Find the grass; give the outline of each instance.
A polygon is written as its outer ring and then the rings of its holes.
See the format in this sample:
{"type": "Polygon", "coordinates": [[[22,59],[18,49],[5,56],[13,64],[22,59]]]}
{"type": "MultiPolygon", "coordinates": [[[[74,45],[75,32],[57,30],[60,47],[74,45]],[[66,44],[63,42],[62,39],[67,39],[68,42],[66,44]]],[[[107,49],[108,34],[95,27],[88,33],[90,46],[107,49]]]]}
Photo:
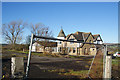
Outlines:
{"type": "MultiPolygon", "coordinates": [[[[24,51],[11,50],[4,50],[3,53],[4,55],[5,53],[11,55],[10,57],[13,56],[20,56],[18,55],[17,54],[17,53],[20,54],[18,53],[28,54],[29,52],[30,51],[26,51],[22,52],[24,51]],[[11,54],[9,54],[10,51],[11,54]]],[[[43,53],[38,53],[32,52],[31,56],[32,55],[44,56],[43,55],[43,53]]],[[[22,55],[21,54],[21,56],[22,56],[22,55]]]]}
{"type": "MultiPolygon", "coordinates": [[[[89,74],[91,78],[102,78],[103,72],[102,74],[103,70],[103,61],[102,56],[98,54],[98,56],[97,54],[92,65],[90,72],[90,74],[89,74]]],[[[90,62],[89,61],[89,63],[90,63],[90,62]]]]}
{"type": "Polygon", "coordinates": [[[57,69],[53,70],[47,70],[50,72],[56,72],[60,75],[73,76],[78,76],[80,78],[86,78],[87,76],[88,70],[85,70],[75,71],[71,69],[67,70],[63,69],[57,69]]]}
{"type": "Polygon", "coordinates": [[[76,56],[69,56],[69,58],[76,58],[76,56]]]}
{"type": "Polygon", "coordinates": [[[115,60],[120,60],[120,57],[116,57],[115,60]]]}
{"type": "Polygon", "coordinates": [[[85,68],[89,68],[90,66],[89,65],[85,65],[85,68]]]}
{"type": "Polygon", "coordinates": [[[69,58],[81,58],[81,56],[77,56],[69,55],[69,58]]]}
{"type": "Polygon", "coordinates": [[[47,70],[50,72],[57,72],[61,73],[62,72],[66,72],[66,70],[64,69],[55,69],[53,70],[47,70]]]}
{"type": "Polygon", "coordinates": [[[76,61],[76,63],[80,63],[80,61],[76,61]]]}
{"type": "Polygon", "coordinates": [[[84,74],[85,74],[89,71],[87,70],[81,70],[79,71],[69,70],[70,71],[66,73],[70,74],[77,75],[84,74]]]}
{"type": "Polygon", "coordinates": [[[118,58],[112,59],[112,66],[118,66],[119,62],[120,63],[119,59],[120,61],[120,58],[116,57],[118,58]]]}
{"type": "Polygon", "coordinates": [[[118,66],[118,61],[112,61],[112,66],[118,66]]]}
{"type": "MultiPolygon", "coordinates": [[[[28,50],[23,52],[24,51],[11,50],[3,50],[3,52],[1,53],[3,53],[2,57],[3,59],[7,59],[13,57],[22,57],[27,58],[27,56],[29,52],[28,50]],[[20,55],[18,54],[21,53],[20,55]],[[5,55],[4,56],[4,54],[5,54],[5,55]],[[25,55],[22,55],[23,54],[25,55]]],[[[47,54],[40,53],[36,52],[32,52],[31,55],[41,56],[39,57],[43,56],[52,57],[61,57],[59,55],[53,54],[47,52],[47,54]]]]}
{"type": "Polygon", "coordinates": [[[68,75],[77,76],[80,78],[85,78],[89,76],[87,76],[88,70],[81,70],[79,71],[69,70],[69,72],[64,73],[64,75],[68,75]]]}
{"type": "Polygon", "coordinates": [[[43,56],[45,55],[42,53],[36,53],[32,52],[32,55],[43,56]]]}

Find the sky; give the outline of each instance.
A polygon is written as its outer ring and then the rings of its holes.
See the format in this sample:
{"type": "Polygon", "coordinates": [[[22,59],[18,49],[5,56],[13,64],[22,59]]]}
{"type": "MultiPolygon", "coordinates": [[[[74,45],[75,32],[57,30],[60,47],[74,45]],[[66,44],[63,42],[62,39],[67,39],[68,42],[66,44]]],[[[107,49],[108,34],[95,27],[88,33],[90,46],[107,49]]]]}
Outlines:
{"type": "MultiPolygon", "coordinates": [[[[85,32],[90,32],[93,34],[100,34],[102,38],[105,43],[117,43],[118,41],[118,3],[116,2],[3,2],[2,5],[2,24],[17,20],[23,20],[23,21],[28,23],[28,24],[32,23],[34,24],[38,23],[42,23],[49,27],[52,32],[54,37],[57,37],[58,34],[61,29],[61,25],[65,33],[65,35],[76,32],[76,31],[85,32]]],[[[29,28],[25,28],[24,34],[23,37],[23,43],[25,40],[27,35],[30,35],[30,31],[29,28]]],[[[4,41],[3,42],[4,44],[4,41]]]]}

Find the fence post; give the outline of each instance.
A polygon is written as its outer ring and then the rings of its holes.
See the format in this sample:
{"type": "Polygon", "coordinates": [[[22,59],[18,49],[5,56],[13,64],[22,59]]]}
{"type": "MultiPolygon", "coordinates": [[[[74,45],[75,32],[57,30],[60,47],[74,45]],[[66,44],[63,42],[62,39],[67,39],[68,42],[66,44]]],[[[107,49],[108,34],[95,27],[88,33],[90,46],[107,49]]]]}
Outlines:
{"type": "Polygon", "coordinates": [[[103,61],[103,80],[105,80],[105,69],[106,61],[107,49],[107,45],[104,46],[104,50],[103,61]]]}
{"type": "Polygon", "coordinates": [[[112,56],[111,55],[107,55],[106,58],[105,71],[105,77],[103,77],[107,80],[111,80],[111,67],[112,63],[111,65],[112,61],[112,56]]]}
{"type": "Polygon", "coordinates": [[[107,46],[108,45],[105,45],[104,50],[103,64],[103,80],[111,80],[111,71],[112,61],[112,57],[109,53],[108,55],[107,46]]]}
{"type": "Polygon", "coordinates": [[[13,78],[23,78],[24,74],[24,64],[23,57],[12,57],[11,60],[11,73],[13,78]]]}

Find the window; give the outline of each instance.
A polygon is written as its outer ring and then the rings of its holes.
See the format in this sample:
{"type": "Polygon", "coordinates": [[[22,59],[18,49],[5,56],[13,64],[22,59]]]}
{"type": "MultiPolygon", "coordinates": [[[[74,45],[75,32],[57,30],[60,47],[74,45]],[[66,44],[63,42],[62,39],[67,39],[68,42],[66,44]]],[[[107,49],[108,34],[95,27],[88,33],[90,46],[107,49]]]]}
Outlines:
{"type": "Polygon", "coordinates": [[[84,47],[84,55],[86,55],[87,51],[86,47],[85,49],[84,47]]]}
{"type": "Polygon", "coordinates": [[[97,44],[100,44],[100,41],[97,41],[97,44]]]}
{"type": "Polygon", "coordinates": [[[61,44],[61,42],[58,43],[61,44]]]}
{"type": "Polygon", "coordinates": [[[71,49],[72,48],[68,47],[68,51],[70,54],[71,50],[71,49]]]}
{"type": "Polygon", "coordinates": [[[92,43],[91,39],[89,42],[90,43],[92,43]]]}
{"type": "Polygon", "coordinates": [[[58,52],[61,52],[61,47],[58,47],[58,52]]]}
{"type": "Polygon", "coordinates": [[[76,51],[74,47],[73,49],[73,53],[77,52],[76,51]]]}
{"type": "Polygon", "coordinates": [[[54,52],[54,48],[52,48],[53,53],[54,52]]]}
{"type": "Polygon", "coordinates": [[[61,46],[60,48],[60,53],[61,51],[61,46]]]}
{"type": "Polygon", "coordinates": [[[70,47],[68,47],[68,52],[70,52],[70,47]]]}
{"type": "MultiPolygon", "coordinates": [[[[74,41],[74,39],[70,39],[70,41],[74,41]]],[[[70,44],[73,44],[73,42],[70,42],[70,44]]]]}

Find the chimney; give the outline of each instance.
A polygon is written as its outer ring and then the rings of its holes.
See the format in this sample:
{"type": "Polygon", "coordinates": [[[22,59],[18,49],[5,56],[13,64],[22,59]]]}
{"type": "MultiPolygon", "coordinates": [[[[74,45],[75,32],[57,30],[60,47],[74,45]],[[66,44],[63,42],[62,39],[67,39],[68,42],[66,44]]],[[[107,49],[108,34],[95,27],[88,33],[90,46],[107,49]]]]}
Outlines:
{"type": "Polygon", "coordinates": [[[77,36],[79,33],[80,32],[77,32],[77,36]]]}

